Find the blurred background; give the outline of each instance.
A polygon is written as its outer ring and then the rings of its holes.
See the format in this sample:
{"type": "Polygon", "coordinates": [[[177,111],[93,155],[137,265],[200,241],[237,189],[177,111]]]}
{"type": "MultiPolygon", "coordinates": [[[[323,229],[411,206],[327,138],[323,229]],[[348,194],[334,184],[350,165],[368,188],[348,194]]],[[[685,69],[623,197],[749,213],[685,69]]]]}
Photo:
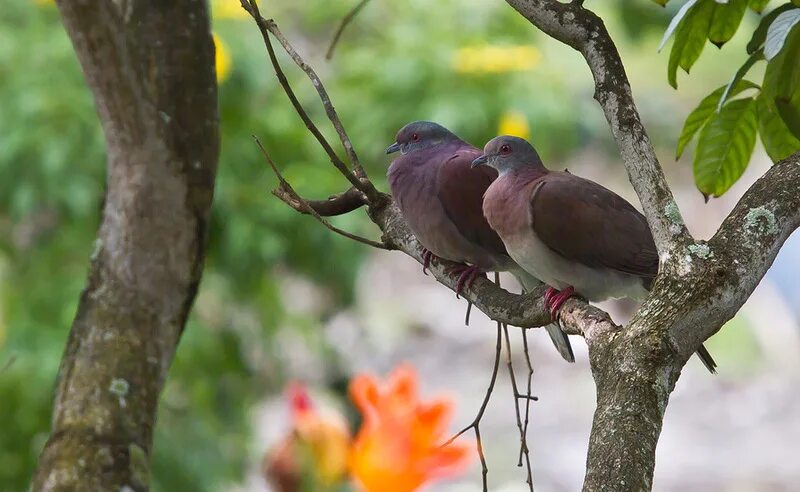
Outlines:
{"type": "MultiPolygon", "coordinates": [[[[376,251],[334,235],[269,195],[276,181],[262,161],[250,135],[258,135],[301,195],[320,198],[347,188],[287,102],[269,65],[259,32],[234,0],[211,1],[218,54],[222,147],[205,276],[161,401],[153,458],[152,490],[267,491],[258,471],[262,455],[285,432],[289,422],[282,392],[288,380],[302,379],[329,405],[345,408],[347,380],[358,371],[384,373],[407,360],[419,371],[423,394],[448,393],[456,403],[454,430],[472,421],[488,382],[494,353],[494,326],[478,311],[467,328],[463,324],[465,303],[421,272],[421,266],[402,254],[376,251]]],[[[478,146],[499,132],[528,135],[548,166],[594,179],[637,204],[602,113],[593,98],[591,75],[578,54],[541,34],[501,0],[372,0],[345,32],[332,61],[323,59],[333,32],[354,2],[272,0],[262,7],[319,72],[370,176],[383,191],[388,158],[382,153],[403,123],[418,119],[436,120],[478,146]]],[[[24,491],[46,438],[58,365],[85,278],[101,211],[105,166],[104,143],[90,95],[52,1],[6,0],[0,10],[0,423],[0,490],[24,491]]],[[[719,375],[710,377],[695,358],[690,360],[672,398],[658,450],[655,490],[794,491],[800,481],[800,370],[800,237],[795,233],[743,310],[707,344],[719,364],[719,375]]],[[[771,165],[759,148],[743,178],[723,197],[706,204],[693,184],[690,155],[674,162],[674,147],[684,118],[703,96],[726,82],[745,57],[744,46],[758,17],[748,11],[744,28],[720,51],[709,45],[690,77],[681,73],[677,92],[666,81],[667,52],[657,53],[657,43],[680,2],[663,9],[647,0],[586,2],[603,17],[623,56],[641,113],[692,234],[708,239],[747,187],[771,165]]],[[[581,488],[595,392],[582,339],[572,338],[578,363],[566,365],[538,330],[530,335],[535,372],[529,437],[537,491],[572,491],[581,488]]],[[[482,427],[492,490],[526,490],[523,470],[516,467],[518,440],[509,381],[503,370],[482,427]]],[[[312,85],[283,57],[292,84],[311,115],[333,137],[312,85]]],[[[466,475],[430,486],[435,491],[479,491],[481,473],[476,459],[466,475]]],[[[340,227],[374,238],[378,233],[362,210],[333,220],[340,227]]],[[[605,304],[619,323],[628,317],[632,306],[605,304]]],[[[512,331],[518,362],[520,336],[512,331]]]]}

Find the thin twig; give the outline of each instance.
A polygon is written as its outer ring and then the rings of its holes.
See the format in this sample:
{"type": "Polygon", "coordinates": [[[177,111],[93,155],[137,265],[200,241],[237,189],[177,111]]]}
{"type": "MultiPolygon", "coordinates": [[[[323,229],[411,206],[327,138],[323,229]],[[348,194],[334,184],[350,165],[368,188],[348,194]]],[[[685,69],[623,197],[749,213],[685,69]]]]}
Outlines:
{"type": "Polygon", "coordinates": [[[332,39],[326,54],[326,59],[331,61],[335,49],[345,28],[369,1],[370,0],[361,0],[358,4],[353,7],[342,19],[332,39]]]}
{"type": "MultiPolygon", "coordinates": [[[[343,236],[361,243],[381,249],[390,249],[385,243],[372,240],[348,232],[334,226],[318,214],[314,208],[310,206],[306,200],[301,197],[285,179],[279,171],[276,165],[258,138],[254,136],[253,137],[266,160],[279,180],[280,184],[279,189],[288,194],[295,202],[295,204],[290,204],[293,208],[297,205],[314,217],[327,228],[332,231],[343,236]]],[[[277,189],[275,195],[282,199],[281,194],[277,189]]]]}
{"type": "MultiPolygon", "coordinates": [[[[324,93],[323,103],[329,116],[333,108],[323,88],[320,92],[322,85],[319,79],[308,66],[291,47],[272,21],[268,21],[261,16],[256,0],[240,0],[242,7],[253,17],[261,32],[270,60],[280,84],[295,110],[302,120],[309,131],[319,143],[329,157],[331,162],[352,185],[370,197],[378,191],[367,181],[363,181],[352,172],[333,149],[309,116],[297,98],[286,77],[277,58],[270,39],[270,32],[274,35],[295,61],[305,70],[309,77],[313,74],[312,82],[320,93],[320,96],[324,93]]],[[[346,149],[351,156],[352,146],[347,139],[346,149]]],[[[337,131],[342,127],[340,122],[337,131]]]]}
{"type": "Polygon", "coordinates": [[[332,162],[351,182],[354,186],[363,192],[372,200],[380,200],[380,195],[377,190],[367,178],[366,173],[361,165],[353,145],[339,117],[321,80],[313,69],[297,52],[272,19],[267,20],[262,17],[255,0],[240,0],[243,6],[255,20],[261,31],[272,62],[282,86],[309,129],[323,146],[331,157],[332,162]],[[299,68],[305,72],[316,90],[325,109],[326,115],[334,127],[356,173],[351,172],[338,157],[305,112],[297,100],[281,69],[270,42],[268,32],[274,36],[299,68]]]}
{"type": "MultiPolygon", "coordinates": [[[[523,455],[525,456],[527,468],[527,482],[529,486],[529,490],[533,492],[532,476],[526,434],[522,421],[519,401],[523,396],[526,401],[526,424],[527,422],[527,413],[531,400],[537,398],[530,395],[530,375],[529,375],[527,392],[524,396],[519,392],[513,365],[512,357],[511,344],[507,324],[503,324],[502,327],[506,345],[506,363],[508,368],[514,399],[516,421],[520,437],[520,453],[517,466],[521,467],[523,455]]],[[[495,284],[500,285],[499,273],[495,272],[495,284]]],[[[525,348],[527,355],[527,345],[525,348]]]]}
{"type": "Polygon", "coordinates": [[[472,422],[457,433],[442,445],[444,448],[470,429],[474,429],[477,442],[477,448],[481,463],[482,469],[482,483],[484,492],[488,492],[488,469],[484,455],[480,432],[480,424],[492,394],[496,381],[502,349],[502,332],[501,323],[497,322],[497,331],[494,363],[490,382],[483,400],[478,412],[472,422]]]}
{"type": "MultiPolygon", "coordinates": [[[[530,450],[527,447],[527,434],[529,419],[532,386],[532,379],[534,371],[529,351],[527,336],[528,328],[523,328],[522,333],[523,349],[528,369],[526,393],[525,397],[526,401],[525,415],[522,433],[522,438],[526,445],[524,449],[530,450]]],[[[525,453],[527,472],[528,474],[527,479],[532,491],[532,477],[530,459],[530,452],[525,453]]],[[[523,454],[523,447],[520,445],[520,460],[523,454]]]]}
{"type": "Polygon", "coordinates": [[[17,356],[16,354],[12,354],[6,362],[0,369],[0,374],[4,373],[6,371],[16,362],[17,356]]]}

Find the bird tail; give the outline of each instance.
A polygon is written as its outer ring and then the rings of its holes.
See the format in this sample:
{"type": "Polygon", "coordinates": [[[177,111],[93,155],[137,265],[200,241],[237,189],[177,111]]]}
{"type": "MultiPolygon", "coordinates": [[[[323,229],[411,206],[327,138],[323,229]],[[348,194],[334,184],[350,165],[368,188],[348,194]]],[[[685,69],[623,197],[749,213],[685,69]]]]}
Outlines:
{"type": "MultiPolygon", "coordinates": [[[[544,327],[552,342],[559,353],[567,362],[575,362],[574,354],[568,336],[563,331],[557,323],[552,323],[544,327]]],[[[540,281],[520,268],[511,270],[511,274],[515,276],[522,286],[523,292],[528,292],[540,284],[540,281]]]]}
{"type": "Polygon", "coordinates": [[[699,357],[703,364],[708,370],[712,374],[716,374],[717,363],[715,361],[704,345],[701,345],[699,349],[696,351],[696,355],[699,357]]]}

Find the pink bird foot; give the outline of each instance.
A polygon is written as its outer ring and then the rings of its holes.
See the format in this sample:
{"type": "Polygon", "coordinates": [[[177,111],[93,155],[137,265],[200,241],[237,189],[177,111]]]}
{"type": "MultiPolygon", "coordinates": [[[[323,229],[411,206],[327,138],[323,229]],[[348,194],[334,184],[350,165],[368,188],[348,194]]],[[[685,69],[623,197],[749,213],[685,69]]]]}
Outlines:
{"type": "Polygon", "coordinates": [[[560,291],[548,286],[544,295],[545,307],[550,309],[551,318],[556,319],[556,315],[559,309],[564,302],[575,294],[574,288],[570,286],[560,291]]]}
{"type": "Polygon", "coordinates": [[[478,275],[482,275],[483,274],[477,266],[473,265],[459,265],[452,268],[449,273],[459,275],[456,288],[456,297],[459,298],[459,295],[465,286],[471,287],[478,275]]]}
{"type": "Polygon", "coordinates": [[[430,262],[432,258],[439,258],[429,250],[423,247],[422,249],[423,267],[423,274],[427,275],[427,270],[430,266],[430,262]]]}

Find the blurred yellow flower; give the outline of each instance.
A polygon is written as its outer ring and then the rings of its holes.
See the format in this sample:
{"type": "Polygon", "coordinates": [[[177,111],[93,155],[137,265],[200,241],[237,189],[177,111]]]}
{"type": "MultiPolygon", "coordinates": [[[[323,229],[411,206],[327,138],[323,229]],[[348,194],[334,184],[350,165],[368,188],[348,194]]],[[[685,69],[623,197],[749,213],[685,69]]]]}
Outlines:
{"type": "Polygon", "coordinates": [[[347,470],[348,450],[350,443],[350,435],[344,418],[336,413],[322,411],[314,406],[305,388],[296,383],[290,385],[287,392],[292,415],[292,431],[271,451],[265,457],[263,467],[265,476],[277,492],[294,492],[304,490],[326,491],[335,489],[344,482],[347,470]]]}
{"type": "Polygon", "coordinates": [[[220,39],[218,35],[214,33],[212,35],[216,50],[215,59],[217,81],[221,84],[229,77],[232,64],[230,53],[224,42],[220,39]]]}
{"type": "Polygon", "coordinates": [[[508,135],[520,137],[528,140],[530,136],[530,129],[525,115],[519,111],[513,110],[508,110],[502,114],[499,122],[497,134],[500,135],[508,135]]]}
{"type": "MultiPolygon", "coordinates": [[[[249,14],[241,6],[240,0],[211,0],[211,12],[213,17],[219,19],[239,19],[248,18],[249,14]]],[[[260,1],[255,2],[260,6],[260,1]]]]}
{"type": "Polygon", "coordinates": [[[542,56],[540,51],[536,47],[525,45],[484,45],[460,48],[456,53],[453,59],[452,66],[455,71],[465,73],[496,73],[531,70],[539,64],[542,56]]]}
{"type": "Polygon", "coordinates": [[[381,384],[371,375],[359,375],[350,383],[350,394],[363,418],[363,423],[352,445],[350,457],[350,473],[357,483],[365,492],[412,492],[433,479],[450,476],[463,470],[469,461],[468,455],[471,446],[454,442],[442,448],[452,410],[452,403],[441,397],[428,402],[419,401],[416,373],[409,366],[401,366],[394,371],[387,382],[381,384]]]}

